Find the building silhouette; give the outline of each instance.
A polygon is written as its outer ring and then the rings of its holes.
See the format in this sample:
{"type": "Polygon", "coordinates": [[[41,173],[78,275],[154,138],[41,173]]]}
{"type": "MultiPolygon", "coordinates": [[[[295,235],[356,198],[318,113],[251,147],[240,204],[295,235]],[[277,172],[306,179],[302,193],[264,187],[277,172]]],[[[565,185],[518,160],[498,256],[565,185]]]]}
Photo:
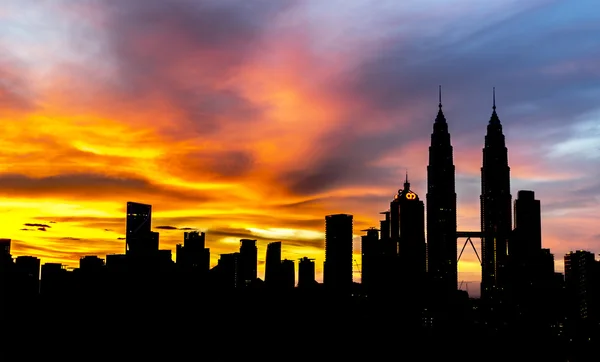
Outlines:
{"type": "Polygon", "coordinates": [[[501,123],[496,111],[495,94],[494,89],[493,102],[493,111],[487,129],[483,151],[483,164],[481,170],[481,191],[480,202],[482,245],[482,264],[481,297],[489,300],[493,299],[500,302],[506,287],[506,271],[508,251],[508,240],[512,230],[511,208],[512,198],[510,191],[510,169],[508,165],[508,151],[506,145],[501,123]]]}
{"type": "Polygon", "coordinates": [[[454,293],[458,287],[457,260],[457,212],[456,208],[457,198],[455,187],[455,168],[453,160],[453,149],[446,119],[442,110],[441,91],[440,87],[438,113],[434,122],[429,151],[429,164],[427,168],[426,221],[427,237],[427,268],[431,291],[445,295],[454,293]]]}
{"type": "Polygon", "coordinates": [[[325,221],[325,256],[323,281],[324,285],[328,290],[336,293],[350,295],[353,281],[353,216],[348,214],[335,214],[326,216],[325,221]]]}
{"type": "Polygon", "coordinates": [[[595,260],[595,255],[588,251],[578,250],[564,255],[565,282],[569,297],[568,304],[568,316],[580,322],[591,323],[599,323],[600,311],[600,285],[599,262],[595,260]]]}
{"type": "Polygon", "coordinates": [[[210,268],[210,249],[206,247],[206,236],[204,232],[194,231],[184,233],[184,240],[183,244],[176,244],[176,257],[175,261],[178,267],[187,270],[194,270],[198,272],[207,273],[210,268]]]}
{"type": "Polygon", "coordinates": [[[282,288],[286,290],[293,290],[296,284],[295,281],[295,264],[293,260],[284,259],[281,263],[281,272],[282,288]]]}
{"type": "Polygon", "coordinates": [[[420,295],[424,288],[426,279],[425,222],[425,209],[424,204],[416,193],[411,190],[407,174],[403,189],[400,189],[391,204],[391,222],[392,238],[397,238],[398,252],[398,272],[397,281],[399,287],[416,296],[420,295]]]}
{"type": "Polygon", "coordinates": [[[257,278],[257,251],[256,240],[248,239],[240,239],[239,266],[239,271],[240,285],[248,286],[255,282],[257,278]]]}
{"type": "Polygon", "coordinates": [[[281,283],[281,242],[272,242],[267,245],[265,264],[265,285],[269,288],[278,288],[281,283]]]}
{"type": "Polygon", "coordinates": [[[158,233],[152,232],[151,228],[152,206],[150,205],[134,202],[127,202],[126,231],[126,253],[141,254],[151,253],[158,250],[159,246],[158,233]]]}
{"type": "Polygon", "coordinates": [[[298,270],[298,288],[308,288],[316,286],[317,283],[315,277],[316,276],[314,259],[311,259],[307,257],[302,257],[304,258],[299,259],[298,270]]]}
{"type": "Polygon", "coordinates": [[[383,259],[384,251],[379,236],[379,231],[375,228],[366,229],[366,235],[361,236],[361,284],[363,289],[367,295],[370,295],[378,289],[378,283],[383,275],[386,271],[383,264],[383,259]]]}

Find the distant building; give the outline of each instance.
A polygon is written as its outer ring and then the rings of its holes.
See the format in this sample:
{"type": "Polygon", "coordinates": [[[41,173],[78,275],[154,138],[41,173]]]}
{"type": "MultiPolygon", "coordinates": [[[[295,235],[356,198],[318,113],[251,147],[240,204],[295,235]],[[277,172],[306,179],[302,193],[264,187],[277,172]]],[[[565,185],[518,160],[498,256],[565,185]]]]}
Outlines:
{"type": "Polygon", "coordinates": [[[240,261],[239,270],[240,286],[247,286],[252,284],[256,281],[257,277],[257,251],[256,240],[246,239],[240,239],[240,261]]]}
{"type": "Polygon", "coordinates": [[[569,310],[571,317],[588,321],[597,321],[600,317],[600,285],[600,277],[598,271],[599,267],[594,254],[588,251],[580,250],[570,252],[564,256],[565,282],[567,290],[569,306],[569,310]]]}
{"type": "Polygon", "coordinates": [[[282,242],[272,242],[267,245],[266,257],[265,262],[265,285],[270,288],[277,287],[279,286],[281,279],[281,250],[282,242]]]}
{"type": "Polygon", "coordinates": [[[316,285],[315,272],[315,266],[314,259],[309,259],[308,257],[304,257],[299,260],[298,275],[298,287],[301,288],[312,287],[316,285]]]}
{"type": "Polygon", "coordinates": [[[345,295],[350,295],[353,284],[353,216],[348,214],[337,214],[326,216],[325,223],[325,250],[324,273],[324,285],[328,290],[338,292],[345,295]]]}
{"type": "Polygon", "coordinates": [[[210,249],[205,247],[205,238],[206,236],[204,232],[193,231],[191,232],[185,232],[183,245],[178,243],[176,246],[176,263],[179,268],[188,271],[208,272],[210,268],[210,249]]]}
{"type": "Polygon", "coordinates": [[[282,286],[283,289],[293,289],[295,286],[295,264],[293,260],[284,259],[281,263],[282,286]]]}

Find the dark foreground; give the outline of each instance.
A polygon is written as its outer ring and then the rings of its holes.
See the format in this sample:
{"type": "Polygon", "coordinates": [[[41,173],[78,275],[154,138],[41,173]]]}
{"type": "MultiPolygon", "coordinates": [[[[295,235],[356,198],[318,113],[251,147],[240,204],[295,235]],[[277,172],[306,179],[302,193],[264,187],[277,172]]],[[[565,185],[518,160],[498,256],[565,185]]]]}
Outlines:
{"type": "Polygon", "coordinates": [[[597,361],[598,352],[597,333],[578,337],[572,331],[570,336],[521,323],[511,326],[486,322],[462,311],[454,311],[444,316],[434,316],[413,310],[410,305],[399,302],[338,299],[328,296],[313,297],[255,296],[232,294],[214,298],[191,296],[173,298],[133,297],[60,300],[38,299],[4,304],[1,325],[7,346],[29,346],[28,353],[75,355],[80,360],[112,360],[145,358],[247,360],[336,360],[341,359],[379,361],[395,360],[406,361],[529,361],[560,362],[597,361]]]}

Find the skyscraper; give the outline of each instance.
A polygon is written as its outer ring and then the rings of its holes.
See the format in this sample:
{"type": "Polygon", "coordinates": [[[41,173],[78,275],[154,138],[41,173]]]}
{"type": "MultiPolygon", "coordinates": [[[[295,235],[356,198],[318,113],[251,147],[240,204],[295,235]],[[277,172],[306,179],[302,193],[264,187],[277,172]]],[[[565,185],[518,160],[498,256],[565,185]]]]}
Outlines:
{"type": "Polygon", "coordinates": [[[242,286],[249,286],[255,282],[257,277],[257,251],[256,240],[248,239],[240,239],[240,267],[239,272],[240,282],[242,286]]]}
{"type": "Polygon", "coordinates": [[[515,239],[510,241],[509,250],[511,256],[515,256],[524,261],[530,260],[536,258],[542,250],[541,229],[541,206],[540,201],[535,199],[535,191],[523,190],[518,191],[514,207],[514,213],[515,229],[514,231],[515,239]]]}
{"type": "Polygon", "coordinates": [[[323,281],[326,288],[331,291],[339,292],[346,295],[350,295],[353,281],[353,216],[345,214],[326,215],[325,226],[325,250],[324,273],[323,281]]]}
{"type": "Polygon", "coordinates": [[[400,189],[391,204],[391,220],[392,238],[398,239],[398,281],[400,287],[417,293],[423,286],[425,282],[426,263],[425,256],[425,211],[423,202],[419,199],[418,195],[411,190],[407,174],[403,189],[400,189]]]}
{"type": "Polygon", "coordinates": [[[145,204],[133,202],[127,202],[126,233],[126,252],[136,252],[147,249],[158,250],[158,236],[151,235],[151,222],[152,206],[145,204]],[[157,245],[148,245],[155,243],[157,245]]]}
{"type": "Polygon", "coordinates": [[[483,151],[483,164],[481,170],[481,190],[480,202],[482,245],[482,267],[481,298],[486,299],[495,299],[496,293],[504,291],[506,279],[505,270],[507,262],[507,251],[508,239],[512,229],[511,210],[512,197],[510,191],[510,169],[508,165],[508,152],[500,121],[496,112],[495,93],[494,88],[493,99],[493,111],[487,129],[483,151]]]}
{"type": "Polygon", "coordinates": [[[281,276],[281,242],[272,242],[267,245],[265,268],[265,284],[269,287],[278,287],[280,282],[281,276]]]}
{"type": "Polygon", "coordinates": [[[446,293],[455,291],[457,287],[457,241],[456,237],[457,225],[455,178],[455,167],[453,161],[453,148],[451,144],[451,138],[446,120],[442,110],[441,87],[439,93],[439,110],[433,126],[433,132],[431,136],[431,144],[429,148],[429,164],[427,168],[427,190],[426,199],[427,221],[426,225],[427,231],[427,264],[428,274],[434,291],[446,293]]]}

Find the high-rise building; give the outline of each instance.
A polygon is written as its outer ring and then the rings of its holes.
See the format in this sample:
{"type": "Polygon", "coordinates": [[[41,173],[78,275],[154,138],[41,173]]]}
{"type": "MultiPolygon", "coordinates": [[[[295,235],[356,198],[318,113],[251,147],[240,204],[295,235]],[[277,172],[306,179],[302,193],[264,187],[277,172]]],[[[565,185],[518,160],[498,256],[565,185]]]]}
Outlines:
{"type": "Polygon", "coordinates": [[[398,287],[417,293],[424,288],[426,267],[425,252],[425,213],[424,204],[416,193],[411,190],[407,174],[403,189],[400,189],[391,204],[391,221],[392,239],[397,239],[398,251],[398,287]]]}
{"type": "Polygon", "coordinates": [[[515,228],[513,232],[515,236],[514,242],[510,239],[508,251],[511,256],[517,257],[521,260],[532,259],[538,256],[542,248],[541,223],[541,206],[540,201],[535,199],[535,195],[534,191],[524,190],[519,190],[514,205],[514,214],[515,228]]]}
{"type": "Polygon", "coordinates": [[[495,95],[494,89],[493,104],[493,111],[487,129],[483,151],[483,164],[481,170],[481,191],[480,202],[482,245],[482,264],[481,297],[486,300],[495,299],[497,300],[506,288],[506,275],[508,239],[512,230],[511,208],[512,198],[510,190],[510,169],[508,165],[508,151],[506,145],[501,123],[496,112],[495,95]]]}
{"type": "Polygon", "coordinates": [[[133,252],[135,253],[149,251],[158,251],[158,233],[153,233],[151,230],[151,222],[152,206],[150,205],[133,202],[127,202],[126,233],[126,252],[133,252]]]}
{"type": "Polygon", "coordinates": [[[293,260],[284,259],[281,263],[281,282],[282,288],[287,290],[295,288],[295,264],[293,260]]]}
{"type": "Polygon", "coordinates": [[[361,236],[361,284],[364,291],[369,295],[369,292],[377,288],[377,283],[382,280],[384,270],[383,269],[382,257],[383,255],[382,242],[379,237],[379,231],[375,228],[366,229],[366,235],[361,236]]]}
{"type": "Polygon", "coordinates": [[[240,270],[239,268],[240,285],[244,285],[248,286],[255,282],[257,278],[257,251],[256,240],[246,239],[241,239],[240,242],[240,270]]]}
{"type": "Polygon", "coordinates": [[[314,260],[307,257],[304,257],[299,260],[298,275],[298,287],[300,288],[311,287],[316,285],[315,272],[315,265],[314,260]]]}
{"type": "Polygon", "coordinates": [[[597,321],[600,317],[600,288],[598,270],[598,261],[595,260],[594,254],[588,251],[580,250],[570,252],[564,256],[565,284],[567,289],[569,306],[569,317],[576,319],[588,321],[597,321]]]}
{"type": "Polygon", "coordinates": [[[279,285],[281,277],[281,250],[282,242],[272,242],[267,245],[265,264],[265,283],[267,287],[276,287],[279,285]]]}
{"type": "Polygon", "coordinates": [[[331,291],[338,292],[345,295],[350,295],[353,283],[353,216],[348,214],[335,214],[326,216],[325,223],[325,251],[324,272],[323,281],[325,288],[331,291]]]}
{"type": "Polygon", "coordinates": [[[242,287],[239,285],[240,279],[239,275],[240,265],[240,253],[236,252],[237,253],[221,254],[216,267],[216,270],[218,270],[218,282],[219,286],[226,289],[237,288],[242,287]]]}
{"type": "Polygon", "coordinates": [[[427,168],[426,221],[427,235],[427,270],[432,289],[436,292],[449,293],[456,291],[458,279],[457,274],[457,216],[456,203],[457,197],[455,187],[455,167],[453,161],[453,149],[446,119],[442,110],[441,91],[440,86],[438,113],[433,125],[433,131],[431,135],[431,144],[429,148],[429,164],[427,168]]]}

